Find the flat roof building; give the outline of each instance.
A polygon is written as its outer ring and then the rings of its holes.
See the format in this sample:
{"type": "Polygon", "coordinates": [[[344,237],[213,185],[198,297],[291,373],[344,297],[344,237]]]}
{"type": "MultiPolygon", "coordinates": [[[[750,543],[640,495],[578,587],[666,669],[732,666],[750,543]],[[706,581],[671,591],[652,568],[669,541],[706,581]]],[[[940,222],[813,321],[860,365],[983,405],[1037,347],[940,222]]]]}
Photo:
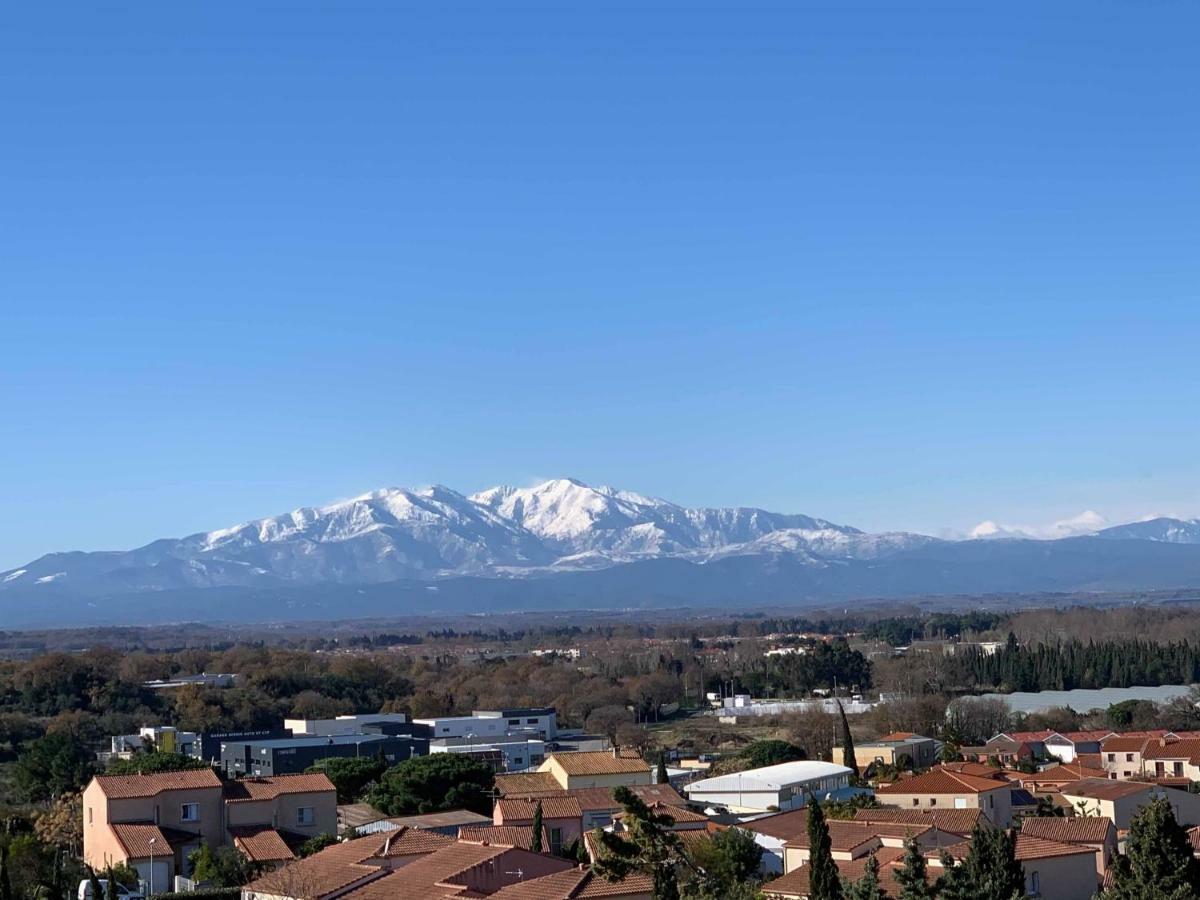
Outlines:
{"type": "Polygon", "coordinates": [[[683,787],[690,803],[723,807],[733,812],[761,812],[775,810],[785,811],[804,807],[809,793],[821,799],[843,795],[849,790],[850,768],[841,765],[818,761],[795,761],[699,780],[683,787]]]}

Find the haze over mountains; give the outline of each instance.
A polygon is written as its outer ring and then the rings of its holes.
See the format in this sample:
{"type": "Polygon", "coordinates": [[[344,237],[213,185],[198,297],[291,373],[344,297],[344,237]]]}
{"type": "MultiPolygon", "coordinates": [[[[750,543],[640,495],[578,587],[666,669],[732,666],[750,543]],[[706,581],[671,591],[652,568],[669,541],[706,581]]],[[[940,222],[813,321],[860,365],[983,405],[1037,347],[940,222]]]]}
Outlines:
{"type": "Polygon", "coordinates": [[[468,496],[441,485],[414,491],[392,487],[319,508],[304,507],[287,514],[179,539],[162,539],[130,551],[52,553],[0,575],[0,610],[12,624],[235,618],[242,620],[421,613],[432,605],[459,610],[697,604],[818,603],[852,598],[999,592],[1140,590],[1200,587],[1200,520],[1156,519],[1111,527],[1083,537],[952,541],[911,533],[874,534],[809,516],[746,508],[695,509],[625,491],[560,478],[529,488],[497,487],[468,496]]]}

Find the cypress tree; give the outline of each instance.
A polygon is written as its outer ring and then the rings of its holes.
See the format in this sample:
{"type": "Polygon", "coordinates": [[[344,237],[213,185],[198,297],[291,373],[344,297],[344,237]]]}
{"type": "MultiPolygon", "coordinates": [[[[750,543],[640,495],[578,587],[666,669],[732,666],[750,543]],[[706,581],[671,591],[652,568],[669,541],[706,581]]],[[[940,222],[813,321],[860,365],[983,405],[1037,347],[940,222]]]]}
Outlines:
{"type": "Polygon", "coordinates": [[[852,736],[844,708],[839,699],[837,703],[841,721],[842,733],[843,765],[852,770],[853,777],[856,781],[860,775],[852,736]]]}
{"type": "Polygon", "coordinates": [[[1200,865],[1193,855],[1186,831],[1179,825],[1168,801],[1157,797],[1141,809],[1131,824],[1124,864],[1118,868],[1113,888],[1103,894],[1105,900],[1192,900],[1200,887],[1200,865]]]}
{"type": "Polygon", "coordinates": [[[665,760],[665,752],[661,751],[659,752],[656,776],[656,782],[659,784],[665,784],[670,783],[665,760]]]}
{"type": "Polygon", "coordinates": [[[88,866],[87,872],[92,894],[93,900],[104,900],[105,896],[105,890],[95,870],[88,866]]]}
{"type": "Polygon", "coordinates": [[[843,896],[838,869],[832,857],[831,840],[827,824],[822,810],[815,797],[809,796],[807,826],[809,844],[809,900],[842,900],[843,896]]]}
{"type": "Polygon", "coordinates": [[[948,869],[944,878],[945,884],[939,896],[947,900],[1019,900],[1025,896],[1025,872],[1015,856],[1015,835],[1011,831],[977,825],[972,832],[969,852],[961,864],[948,869]]]}
{"type": "Polygon", "coordinates": [[[9,851],[7,843],[0,843],[0,900],[13,900],[13,894],[9,871],[8,859],[9,851]]]}
{"type": "Polygon", "coordinates": [[[543,851],[543,842],[542,838],[543,828],[543,811],[540,799],[536,804],[533,818],[530,848],[531,852],[540,853],[543,851]]]}
{"type": "Polygon", "coordinates": [[[927,878],[927,866],[925,858],[915,840],[910,838],[905,844],[905,853],[902,859],[902,867],[896,871],[896,880],[901,889],[898,900],[929,900],[936,895],[927,878]]]}
{"type": "Polygon", "coordinates": [[[863,875],[856,881],[847,885],[845,894],[846,900],[887,900],[887,896],[884,892],[879,880],[879,864],[874,852],[868,857],[863,875]]]}

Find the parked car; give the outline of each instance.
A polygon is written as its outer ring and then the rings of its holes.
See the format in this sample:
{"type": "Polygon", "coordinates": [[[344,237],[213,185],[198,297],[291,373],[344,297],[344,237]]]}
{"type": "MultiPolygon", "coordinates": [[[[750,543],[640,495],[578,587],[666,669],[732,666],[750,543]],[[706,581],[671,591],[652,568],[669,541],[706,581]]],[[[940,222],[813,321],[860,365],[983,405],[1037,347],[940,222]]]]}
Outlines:
{"type": "MultiPolygon", "coordinates": [[[[108,882],[101,878],[100,882],[107,897],[111,890],[110,885],[116,886],[116,898],[108,897],[107,900],[145,900],[145,893],[137,888],[132,888],[117,882],[108,882]]],[[[90,879],[84,879],[79,882],[77,900],[96,900],[93,895],[93,888],[90,879]]]]}

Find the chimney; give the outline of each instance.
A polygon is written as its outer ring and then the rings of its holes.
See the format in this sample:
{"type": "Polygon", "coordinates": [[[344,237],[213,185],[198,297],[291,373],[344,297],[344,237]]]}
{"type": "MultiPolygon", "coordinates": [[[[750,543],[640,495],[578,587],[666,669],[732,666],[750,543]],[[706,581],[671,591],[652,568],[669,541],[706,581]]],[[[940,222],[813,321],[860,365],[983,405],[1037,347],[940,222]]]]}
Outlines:
{"type": "Polygon", "coordinates": [[[612,747],[612,754],[614,759],[620,758],[619,744],[612,747]]]}

